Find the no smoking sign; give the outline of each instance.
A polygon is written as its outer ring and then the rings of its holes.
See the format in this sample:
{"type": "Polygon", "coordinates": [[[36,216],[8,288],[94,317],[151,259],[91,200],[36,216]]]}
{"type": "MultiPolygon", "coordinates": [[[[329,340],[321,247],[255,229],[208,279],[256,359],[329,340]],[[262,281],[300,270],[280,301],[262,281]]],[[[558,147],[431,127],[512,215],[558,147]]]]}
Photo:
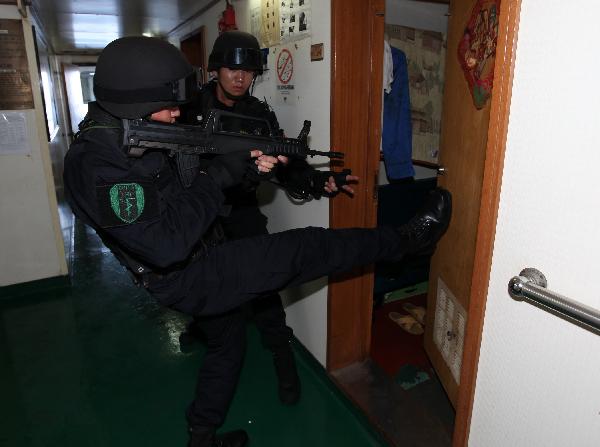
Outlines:
{"type": "Polygon", "coordinates": [[[293,74],[293,59],[292,55],[288,49],[282,49],[279,54],[277,58],[277,75],[279,80],[283,85],[287,84],[291,81],[293,74]]]}

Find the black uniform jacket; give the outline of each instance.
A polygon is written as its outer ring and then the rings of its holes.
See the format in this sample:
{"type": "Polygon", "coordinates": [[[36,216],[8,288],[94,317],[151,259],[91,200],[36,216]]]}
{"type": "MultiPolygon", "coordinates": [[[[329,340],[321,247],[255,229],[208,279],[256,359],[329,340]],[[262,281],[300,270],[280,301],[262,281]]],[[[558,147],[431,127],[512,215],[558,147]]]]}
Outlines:
{"type": "MultiPolygon", "coordinates": [[[[187,124],[202,124],[207,117],[209,109],[218,109],[252,117],[264,119],[269,122],[273,134],[283,136],[283,131],[280,127],[276,116],[267,103],[253,96],[248,94],[236,101],[232,107],[228,107],[217,99],[216,94],[217,81],[212,81],[202,87],[196,99],[189,104],[181,107],[182,114],[181,121],[187,124]]],[[[225,190],[226,203],[235,206],[257,206],[256,191],[260,176],[253,179],[247,179],[239,185],[225,190]]],[[[307,178],[317,171],[304,159],[290,159],[288,166],[277,165],[269,177],[276,176],[278,182],[283,185],[290,183],[291,179],[307,178]]],[[[238,131],[242,130],[253,134],[253,129],[236,128],[231,130],[238,131]]]]}
{"type": "Polygon", "coordinates": [[[115,246],[154,271],[170,272],[186,261],[201,243],[204,234],[223,209],[224,195],[213,180],[209,176],[202,174],[197,176],[189,188],[183,188],[169,159],[163,152],[147,152],[140,158],[128,157],[121,145],[122,132],[119,121],[105,112],[94,103],[90,103],[89,112],[86,118],[87,130],[81,131],[65,157],[64,178],[66,197],[76,216],[94,228],[109,247],[115,246]]]}

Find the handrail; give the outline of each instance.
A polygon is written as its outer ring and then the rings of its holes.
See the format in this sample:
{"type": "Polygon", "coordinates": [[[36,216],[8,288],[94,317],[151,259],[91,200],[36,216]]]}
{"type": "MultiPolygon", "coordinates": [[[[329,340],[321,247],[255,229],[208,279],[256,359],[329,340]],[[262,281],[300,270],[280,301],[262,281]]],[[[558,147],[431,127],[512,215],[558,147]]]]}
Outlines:
{"type": "Polygon", "coordinates": [[[545,276],[537,270],[532,268],[526,268],[520,272],[519,276],[515,276],[509,281],[508,290],[511,297],[517,300],[524,300],[537,305],[566,317],[568,319],[592,329],[596,332],[600,332],[600,311],[586,305],[570,299],[546,289],[547,283],[545,276]]]}

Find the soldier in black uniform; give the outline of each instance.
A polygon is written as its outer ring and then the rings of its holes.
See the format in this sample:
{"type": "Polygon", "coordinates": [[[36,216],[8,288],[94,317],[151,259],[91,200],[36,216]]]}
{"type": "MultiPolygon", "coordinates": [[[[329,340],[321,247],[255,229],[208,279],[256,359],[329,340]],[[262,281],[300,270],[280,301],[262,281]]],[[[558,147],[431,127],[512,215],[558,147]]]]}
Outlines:
{"type": "MultiPolygon", "coordinates": [[[[94,229],[119,260],[161,304],[192,316],[217,316],[211,324],[220,325],[242,304],[274,293],[284,288],[381,260],[398,260],[409,254],[432,251],[449,224],[451,209],[450,192],[439,189],[432,193],[425,207],[407,224],[399,228],[353,229],[334,230],[310,228],[224,241],[215,222],[229,211],[223,191],[270,172],[280,160],[263,155],[260,151],[230,153],[203,160],[191,181],[178,172],[175,160],[165,152],[148,150],[140,158],[128,157],[127,146],[123,139],[122,119],[141,119],[172,123],[180,116],[179,106],[190,101],[196,86],[194,70],[175,47],[159,39],[142,37],[119,38],[107,46],[100,55],[95,72],[94,91],[98,103],[90,103],[88,113],[75,140],[65,158],[64,176],[66,197],[76,216],[94,229]]],[[[242,429],[216,436],[216,427],[209,420],[220,417],[204,405],[207,414],[198,414],[196,403],[204,398],[199,389],[196,398],[188,410],[191,447],[245,445],[248,437],[242,429]]],[[[240,368],[224,357],[217,370],[240,368]]],[[[244,339],[239,333],[229,333],[230,338],[244,339]]]]}
{"type": "MultiPolygon", "coordinates": [[[[276,116],[267,104],[249,94],[249,90],[257,75],[262,74],[263,66],[259,43],[253,35],[239,31],[230,31],[221,34],[216,40],[209,58],[208,70],[215,78],[203,87],[195,101],[181,108],[185,123],[203,125],[212,108],[261,119],[268,121],[272,134],[282,135],[276,116]]],[[[182,348],[202,336],[208,340],[206,356],[198,379],[198,389],[204,399],[196,401],[196,413],[206,414],[202,407],[211,406],[216,417],[209,421],[214,425],[222,425],[227,409],[233,396],[245,350],[245,321],[241,310],[229,312],[226,316],[206,317],[195,317],[180,338],[182,348]],[[235,364],[236,368],[223,368],[225,364],[235,364]]],[[[273,353],[273,360],[278,381],[278,393],[281,402],[288,405],[296,404],[300,396],[300,382],[290,342],[293,330],[286,325],[285,314],[279,294],[273,293],[248,303],[264,345],[273,353]]],[[[256,193],[259,181],[267,178],[267,174],[262,174],[262,178],[246,179],[241,183],[225,190],[225,204],[232,206],[229,215],[218,219],[228,240],[267,234],[267,218],[259,211],[256,193]]],[[[277,168],[272,170],[269,177],[276,175],[278,182],[285,185],[289,183],[290,178],[305,179],[305,184],[319,187],[305,188],[307,193],[318,198],[322,195],[333,195],[339,188],[330,172],[317,171],[302,159],[289,160],[285,157],[279,156],[277,168]]],[[[232,131],[239,131],[253,134],[262,129],[244,128],[244,122],[234,121],[232,131]]],[[[351,194],[353,189],[346,183],[359,180],[356,176],[346,175],[341,187],[351,194]]]]}

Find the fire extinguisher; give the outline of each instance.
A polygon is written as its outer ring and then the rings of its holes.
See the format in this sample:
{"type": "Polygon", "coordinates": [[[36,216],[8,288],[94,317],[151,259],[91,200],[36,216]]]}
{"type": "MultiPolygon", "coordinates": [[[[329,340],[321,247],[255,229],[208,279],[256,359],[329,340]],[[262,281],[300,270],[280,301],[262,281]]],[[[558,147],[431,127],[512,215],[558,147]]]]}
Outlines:
{"type": "Polygon", "coordinates": [[[235,11],[233,7],[228,0],[226,0],[226,8],[223,12],[221,17],[218,23],[219,33],[222,33],[226,31],[234,30],[238,29],[236,24],[235,11]]]}

